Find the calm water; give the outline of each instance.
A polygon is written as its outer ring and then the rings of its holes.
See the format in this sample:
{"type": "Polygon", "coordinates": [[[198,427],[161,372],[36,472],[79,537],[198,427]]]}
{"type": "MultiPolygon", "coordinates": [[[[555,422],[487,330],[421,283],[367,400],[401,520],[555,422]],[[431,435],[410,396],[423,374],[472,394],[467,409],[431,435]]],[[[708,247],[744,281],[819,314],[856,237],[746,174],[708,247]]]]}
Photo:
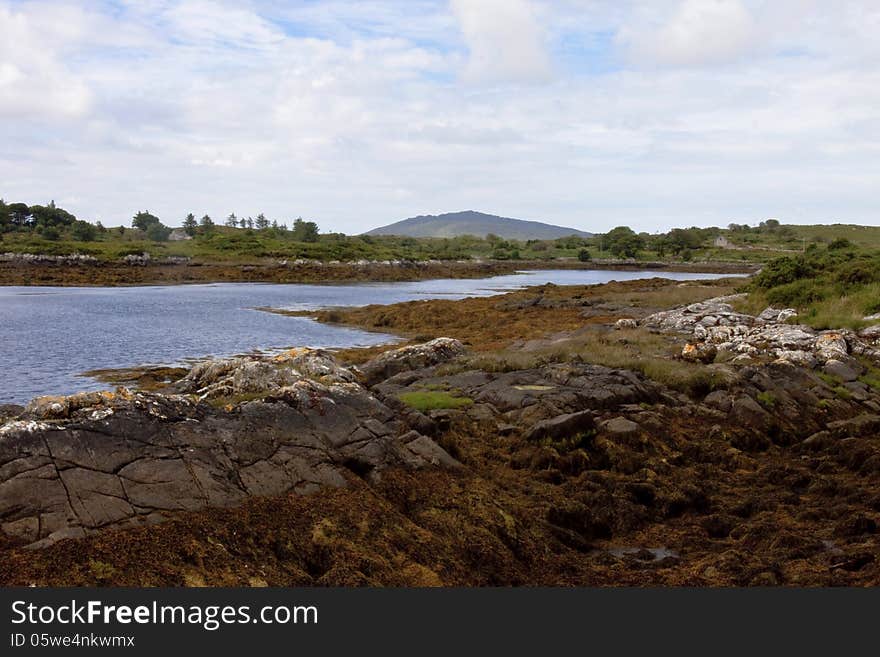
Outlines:
{"type": "Polygon", "coordinates": [[[150,364],[174,364],[187,359],[302,346],[319,347],[368,346],[393,339],[386,335],[320,324],[307,318],[289,317],[253,310],[259,306],[299,309],[389,303],[424,298],[455,298],[492,294],[547,282],[558,284],[588,284],[660,276],[682,280],[718,277],[712,274],[602,271],[545,270],[476,280],[450,279],[401,283],[380,283],[345,285],[253,284],[219,284],[110,288],[0,287],[0,403],[22,403],[38,395],[70,393],[107,387],[80,374],[88,370],[150,364]]]}

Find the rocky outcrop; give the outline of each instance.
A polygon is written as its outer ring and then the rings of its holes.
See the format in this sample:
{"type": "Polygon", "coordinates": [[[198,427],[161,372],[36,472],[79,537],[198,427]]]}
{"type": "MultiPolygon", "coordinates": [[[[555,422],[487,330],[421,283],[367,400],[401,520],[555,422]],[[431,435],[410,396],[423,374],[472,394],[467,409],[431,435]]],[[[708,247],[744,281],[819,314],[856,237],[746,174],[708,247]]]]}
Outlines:
{"type": "Polygon", "coordinates": [[[452,338],[437,338],[428,342],[386,352],[373,359],[360,368],[366,384],[370,385],[389,378],[402,372],[420,369],[446,362],[463,354],[465,349],[461,342],[452,338]]]}
{"type": "Polygon", "coordinates": [[[270,358],[259,356],[248,356],[204,361],[196,364],[176,386],[179,392],[195,394],[201,399],[207,399],[276,391],[303,378],[308,378],[324,384],[353,383],[358,379],[357,371],[340,365],[328,351],[308,349],[294,349],[270,358]]]}
{"type": "Polygon", "coordinates": [[[681,332],[691,335],[691,340],[682,349],[681,358],[697,362],[710,363],[722,356],[736,364],[751,364],[764,360],[778,360],[809,368],[821,367],[827,374],[838,377],[844,381],[853,381],[864,372],[855,356],[865,356],[880,362],[880,350],[875,348],[880,337],[880,327],[870,327],[858,333],[848,330],[817,331],[808,326],[788,323],[798,315],[794,309],[767,308],[756,316],[736,312],[730,303],[741,295],[716,298],[651,315],[640,322],[644,327],[681,332]]]}
{"type": "Polygon", "coordinates": [[[326,352],[289,352],[273,359],[242,358],[201,363],[178,386],[194,395],[150,394],[125,390],[36,399],[14,418],[0,425],[0,530],[13,539],[38,548],[66,537],[80,537],[97,530],[156,522],[177,511],[237,505],[248,497],[308,493],[322,486],[344,487],[351,476],[375,478],[387,467],[456,466],[457,462],[429,438],[412,429],[390,408],[354,380],[357,374],[341,366],[326,352]],[[219,409],[201,400],[231,392],[259,394],[257,398],[219,409]]]}
{"type": "Polygon", "coordinates": [[[57,255],[7,252],[0,254],[0,262],[35,264],[51,264],[70,265],[93,264],[98,262],[96,258],[92,256],[83,254],[57,255]]]}

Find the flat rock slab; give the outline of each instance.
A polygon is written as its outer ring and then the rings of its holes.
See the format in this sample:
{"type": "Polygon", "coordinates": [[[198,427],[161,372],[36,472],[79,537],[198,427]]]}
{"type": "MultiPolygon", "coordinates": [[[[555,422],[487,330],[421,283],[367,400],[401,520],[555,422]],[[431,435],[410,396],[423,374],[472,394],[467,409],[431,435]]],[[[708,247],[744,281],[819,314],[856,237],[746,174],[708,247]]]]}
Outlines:
{"type": "Polygon", "coordinates": [[[362,476],[390,467],[456,466],[457,462],[429,438],[411,430],[396,418],[395,413],[357,383],[325,385],[304,379],[267,396],[225,411],[181,397],[146,394],[60,398],[33,404],[23,415],[0,426],[0,529],[6,535],[34,547],[112,527],[123,527],[153,522],[171,512],[237,505],[249,496],[270,496],[293,492],[310,492],[322,486],[343,487],[352,473],[362,476]]]}

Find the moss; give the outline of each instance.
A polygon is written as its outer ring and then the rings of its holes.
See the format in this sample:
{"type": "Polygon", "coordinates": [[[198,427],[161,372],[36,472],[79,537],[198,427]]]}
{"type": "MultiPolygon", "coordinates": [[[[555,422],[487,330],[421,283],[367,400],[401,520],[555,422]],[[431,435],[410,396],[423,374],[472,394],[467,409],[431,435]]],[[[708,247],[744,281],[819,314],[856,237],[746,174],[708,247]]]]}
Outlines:
{"type": "Polygon", "coordinates": [[[865,369],[865,373],[857,379],[875,390],[880,390],[880,369],[873,362],[866,358],[860,358],[859,360],[865,369]]]}
{"type": "Polygon", "coordinates": [[[832,389],[838,386],[842,383],[842,379],[833,375],[820,371],[816,372],[818,377],[832,389]]]}
{"type": "Polygon", "coordinates": [[[246,402],[251,401],[265,397],[268,393],[268,391],[261,391],[263,392],[245,393],[241,393],[233,395],[214,398],[206,401],[216,408],[231,407],[246,402]]]}
{"type": "Polygon", "coordinates": [[[838,398],[844,400],[849,400],[853,397],[850,391],[844,387],[840,385],[833,387],[833,391],[838,398]]]}
{"type": "Polygon", "coordinates": [[[469,406],[473,404],[473,400],[467,397],[456,396],[447,392],[437,391],[417,391],[399,394],[399,399],[407,405],[421,412],[432,410],[449,409],[459,408],[469,406]]]}
{"type": "Polygon", "coordinates": [[[112,565],[103,561],[93,560],[89,560],[88,565],[90,571],[96,580],[102,581],[105,580],[111,580],[116,574],[116,568],[112,565]]]}
{"type": "Polygon", "coordinates": [[[768,410],[772,410],[776,406],[777,402],[776,398],[771,392],[767,391],[763,391],[756,394],[756,399],[761,406],[768,410]]]}
{"type": "Polygon", "coordinates": [[[591,446],[592,442],[596,435],[596,429],[586,430],[569,436],[558,438],[545,437],[538,443],[543,446],[552,448],[563,454],[577,450],[587,450],[591,446]]]}

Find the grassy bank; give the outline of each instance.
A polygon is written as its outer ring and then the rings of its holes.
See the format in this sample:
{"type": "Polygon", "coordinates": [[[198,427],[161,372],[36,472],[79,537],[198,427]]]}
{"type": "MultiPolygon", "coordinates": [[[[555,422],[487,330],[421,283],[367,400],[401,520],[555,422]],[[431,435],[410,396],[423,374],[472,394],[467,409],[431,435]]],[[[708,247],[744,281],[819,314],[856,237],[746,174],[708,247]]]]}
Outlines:
{"type": "Polygon", "coordinates": [[[757,311],[768,305],[796,307],[800,314],[797,320],[818,329],[839,328],[860,328],[878,321],[869,317],[880,313],[880,251],[863,251],[842,243],[836,248],[810,249],[805,253],[776,259],[767,264],[751,284],[749,297],[741,306],[748,311],[757,311]]]}

